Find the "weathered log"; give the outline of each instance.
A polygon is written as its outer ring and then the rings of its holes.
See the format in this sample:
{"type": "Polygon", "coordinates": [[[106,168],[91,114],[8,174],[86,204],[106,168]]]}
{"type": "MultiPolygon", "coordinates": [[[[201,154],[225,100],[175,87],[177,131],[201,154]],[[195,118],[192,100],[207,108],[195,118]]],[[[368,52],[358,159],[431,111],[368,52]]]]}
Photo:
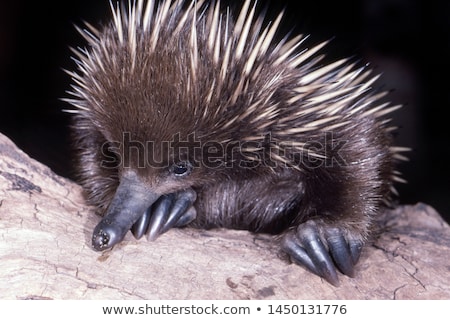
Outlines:
{"type": "Polygon", "coordinates": [[[450,228],[432,208],[423,204],[401,206],[382,215],[380,219],[380,235],[363,252],[355,278],[341,277],[340,287],[334,287],[300,267],[281,259],[269,236],[253,234],[245,231],[219,230],[202,231],[188,228],[171,230],[155,241],[135,240],[129,233],[122,243],[109,252],[99,253],[90,248],[91,231],[100,218],[84,202],[81,188],[72,181],[58,176],[45,166],[30,158],[5,137],[0,136],[0,298],[5,299],[259,299],[450,299],[450,228]]]}

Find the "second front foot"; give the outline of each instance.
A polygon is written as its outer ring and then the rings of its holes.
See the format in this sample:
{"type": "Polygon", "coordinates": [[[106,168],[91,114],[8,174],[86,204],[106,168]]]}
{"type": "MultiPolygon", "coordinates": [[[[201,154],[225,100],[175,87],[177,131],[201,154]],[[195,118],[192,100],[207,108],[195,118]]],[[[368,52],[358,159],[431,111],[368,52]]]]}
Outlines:
{"type": "Polygon", "coordinates": [[[196,211],[193,205],[196,199],[196,192],[192,189],[187,189],[179,192],[161,196],[136,222],[133,226],[131,230],[136,239],[140,239],[145,234],[147,234],[148,240],[152,241],[165,232],[174,227],[181,227],[186,225],[193,221],[196,217],[196,211]]]}

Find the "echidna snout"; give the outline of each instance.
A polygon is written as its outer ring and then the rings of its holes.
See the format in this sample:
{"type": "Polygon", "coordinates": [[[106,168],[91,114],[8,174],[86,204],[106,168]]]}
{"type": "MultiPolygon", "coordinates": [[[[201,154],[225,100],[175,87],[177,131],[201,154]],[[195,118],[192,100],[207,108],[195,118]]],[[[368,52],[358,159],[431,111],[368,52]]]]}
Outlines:
{"type": "Polygon", "coordinates": [[[98,251],[102,251],[112,247],[116,244],[122,241],[128,231],[131,230],[134,236],[138,239],[147,234],[149,240],[154,240],[161,234],[173,227],[178,227],[186,225],[196,217],[196,212],[192,205],[196,199],[196,194],[194,190],[190,188],[185,189],[178,192],[165,195],[156,193],[146,186],[133,171],[127,171],[121,175],[121,181],[109,206],[103,218],[93,231],[92,244],[93,248],[98,251]]]}
{"type": "Polygon", "coordinates": [[[122,241],[126,234],[136,222],[143,216],[146,211],[161,195],[153,193],[140,182],[135,173],[131,171],[123,174],[119,185],[104,217],[96,227],[93,232],[92,245],[95,250],[104,250],[109,248],[122,241]]]}

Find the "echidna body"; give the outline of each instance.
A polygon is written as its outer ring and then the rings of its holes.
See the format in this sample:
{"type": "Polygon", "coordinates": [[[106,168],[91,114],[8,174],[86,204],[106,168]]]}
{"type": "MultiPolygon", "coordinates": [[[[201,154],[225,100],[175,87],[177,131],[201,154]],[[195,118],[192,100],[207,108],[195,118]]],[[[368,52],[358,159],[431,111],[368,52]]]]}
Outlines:
{"type": "Polygon", "coordinates": [[[130,228],[137,239],[146,234],[151,241],[170,228],[188,225],[200,228],[224,227],[276,234],[281,247],[293,260],[336,285],[338,281],[337,270],[352,277],[362,246],[370,233],[372,221],[383,204],[389,201],[393,181],[397,179],[393,166],[402,148],[391,147],[389,120],[383,116],[399,107],[378,102],[385,93],[370,88],[376,79],[366,67],[357,68],[346,59],[324,66],[320,52],[325,43],[306,49],[303,36],[274,41],[282,15],[267,24],[263,16],[257,16],[255,6],[250,0],[246,0],[236,20],[228,11],[222,12],[219,1],[211,3],[163,0],[159,5],[141,0],[127,8],[112,6],[113,16],[112,22],[98,29],[91,26],[81,31],[89,43],[86,49],[76,50],[78,71],[70,72],[74,82],[71,102],[74,106],[74,134],[78,150],[81,182],[85,189],[89,203],[95,205],[104,217],[93,232],[93,246],[97,251],[109,248],[120,242],[130,228]]]}

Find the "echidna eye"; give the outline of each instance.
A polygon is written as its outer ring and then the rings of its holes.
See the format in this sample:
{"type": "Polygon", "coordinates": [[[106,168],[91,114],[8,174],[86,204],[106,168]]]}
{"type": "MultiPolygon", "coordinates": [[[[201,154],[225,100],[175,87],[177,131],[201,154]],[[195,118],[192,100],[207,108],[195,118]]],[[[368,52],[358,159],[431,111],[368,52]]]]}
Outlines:
{"type": "Polygon", "coordinates": [[[186,161],[187,162],[181,162],[177,163],[172,166],[171,170],[175,176],[179,176],[179,177],[188,175],[191,172],[192,168],[191,164],[190,163],[186,161]]]}

